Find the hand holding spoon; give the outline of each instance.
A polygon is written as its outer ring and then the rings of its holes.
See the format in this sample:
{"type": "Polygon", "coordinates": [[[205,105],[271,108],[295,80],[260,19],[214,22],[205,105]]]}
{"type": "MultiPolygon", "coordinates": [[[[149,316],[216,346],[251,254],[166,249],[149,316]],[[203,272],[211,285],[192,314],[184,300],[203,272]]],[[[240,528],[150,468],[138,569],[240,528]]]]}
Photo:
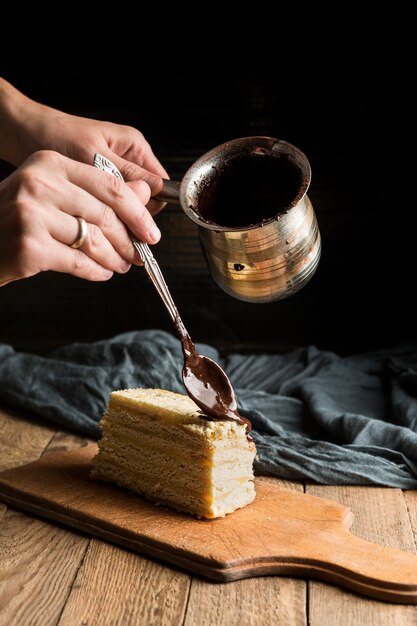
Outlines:
{"type": "MultiPolygon", "coordinates": [[[[232,420],[245,425],[248,433],[251,428],[249,420],[240,416],[237,409],[237,402],[233,388],[226,374],[216,362],[209,358],[198,353],[193,342],[182,321],[159,266],[148,245],[138,239],[130,232],[131,239],[138,255],[169,313],[181,342],[184,356],[184,364],[182,372],[182,378],[186,391],[205,415],[218,420],[232,420]]],[[[121,173],[111,161],[96,153],[94,160],[94,166],[123,180],[121,173]]]]}

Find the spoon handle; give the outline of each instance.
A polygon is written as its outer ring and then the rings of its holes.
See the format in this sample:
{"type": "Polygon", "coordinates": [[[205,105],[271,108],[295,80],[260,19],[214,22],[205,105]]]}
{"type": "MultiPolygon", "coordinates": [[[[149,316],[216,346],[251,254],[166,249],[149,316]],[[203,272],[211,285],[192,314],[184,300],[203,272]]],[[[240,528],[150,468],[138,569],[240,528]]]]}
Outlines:
{"type": "Polygon", "coordinates": [[[181,338],[188,336],[187,330],[186,330],[162,273],[162,272],[158,263],[147,244],[139,240],[134,236],[132,235],[132,242],[143,264],[145,269],[152,281],[171,317],[177,331],[181,338]]]}
{"type": "MultiPolygon", "coordinates": [[[[186,338],[188,333],[183,323],[169,290],[158,263],[148,245],[138,239],[129,231],[130,236],[134,247],[147,272],[169,313],[175,326],[180,338],[186,338]]],[[[123,177],[117,167],[108,159],[97,153],[94,157],[93,165],[98,168],[111,174],[123,181],[123,177]]]]}

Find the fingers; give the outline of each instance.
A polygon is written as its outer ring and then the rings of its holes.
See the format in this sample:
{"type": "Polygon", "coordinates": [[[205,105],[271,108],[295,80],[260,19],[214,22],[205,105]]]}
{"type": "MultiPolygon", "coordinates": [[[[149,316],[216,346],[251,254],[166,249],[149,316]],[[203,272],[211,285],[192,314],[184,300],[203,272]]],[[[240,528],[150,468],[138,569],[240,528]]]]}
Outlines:
{"type": "MultiPolygon", "coordinates": [[[[148,211],[153,216],[160,212],[166,205],[166,203],[155,199],[151,197],[145,204],[148,211]]],[[[141,183],[146,181],[139,180],[132,180],[126,183],[140,198],[141,190],[141,183]]]]}
{"type": "MultiPolygon", "coordinates": [[[[126,247],[125,239],[128,239],[127,244],[131,258],[129,262],[122,254],[117,251],[118,246],[113,244],[96,224],[87,222],[87,235],[80,249],[83,253],[100,265],[102,267],[112,272],[124,273],[128,271],[135,258],[134,250],[127,235],[126,229],[122,226],[124,232],[122,242],[126,247]]],[[[77,238],[79,230],[79,225],[76,218],[62,211],[57,210],[51,211],[45,215],[45,226],[55,241],[65,244],[70,247],[77,238]]]]}
{"type": "MultiPolygon", "coordinates": [[[[97,262],[80,249],[73,249],[67,244],[56,240],[48,229],[47,215],[51,212],[49,208],[35,204],[31,206],[25,203],[21,205],[17,204],[13,207],[13,214],[8,224],[2,224],[9,230],[9,236],[6,240],[6,246],[0,246],[0,284],[6,284],[11,281],[29,277],[44,271],[55,271],[69,273],[79,277],[94,281],[108,280],[113,275],[113,271],[97,262]]],[[[54,209],[54,221],[61,212],[54,209]]],[[[76,222],[71,216],[67,216],[68,220],[76,222]]],[[[71,232],[70,225],[67,224],[68,232],[71,232]]]]}
{"type": "MultiPolygon", "coordinates": [[[[155,168],[155,171],[158,170],[163,174],[156,174],[146,168],[141,166],[138,164],[121,157],[113,153],[110,157],[111,161],[117,166],[121,173],[124,180],[130,183],[140,180],[144,181],[149,185],[151,192],[151,196],[155,196],[162,191],[163,183],[162,178],[168,178],[167,174],[154,156],[155,162],[159,164],[159,168],[155,168]]],[[[151,214],[155,215],[167,204],[151,197],[146,206],[151,214]]]]}
{"type": "MultiPolygon", "coordinates": [[[[140,180],[133,182],[134,190],[127,184],[112,175],[85,164],[79,163],[63,157],[68,180],[102,202],[101,215],[91,220],[104,231],[108,231],[115,223],[113,212],[117,214],[118,218],[140,239],[148,243],[156,243],[160,238],[160,232],[151,215],[145,206],[150,197],[150,189],[145,181],[140,180]]],[[[88,219],[83,211],[82,217],[88,219]]]]}
{"type": "Polygon", "coordinates": [[[144,180],[149,186],[151,190],[151,195],[155,195],[162,190],[162,176],[154,173],[142,166],[119,156],[113,153],[109,158],[113,161],[120,171],[123,177],[126,182],[138,180],[144,180]]]}
{"type": "MultiPolygon", "coordinates": [[[[148,170],[155,173],[163,178],[169,178],[168,174],[165,169],[161,164],[154,154],[149,144],[146,142],[147,149],[145,150],[143,162],[143,166],[148,170]]],[[[131,159],[135,162],[137,160],[131,159]]]]}
{"type": "MultiPolygon", "coordinates": [[[[140,166],[152,173],[163,178],[169,178],[169,177],[166,171],[154,154],[151,147],[142,134],[136,129],[130,127],[131,135],[131,146],[125,153],[121,153],[125,160],[140,166]]],[[[112,153],[117,155],[117,151],[112,153]]]]}
{"type": "Polygon", "coordinates": [[[149,186],[143,179],[126,183],[93,167],[51,152],[43,152],[36,154],[11,176],[1,198],[6,207],[0,214],[0,226],[6,226],[14,235],[16,245],[3,250],[8,265],[0,274],[0,284],[50,270],[69,273],[90,280],[108,280],[114,272],[125,273],[132,262],[139,263],[126,226],[141,240],[154,243],[160,238],[160,232],[145,205],[149,200],[151,191],[149,186]],[[80,249],[71,249],[71,244],[77,239],[79,227],[77,215],[87,221],[87,236],[80,249]]]}
{"type": "Polygon", "coordinates": [[[47,266],[51,270],[64,273],[69,273],[75,276],[92,281],[104,281],[109,280],[112,276],[114,272],[98,263],[81,249],[72,249],[67,245],[55,240],[51,238],[47,250],[47,254],[43,261],[47,266]]]}
{"type": "MultiPolygon", "coordinates": [[[[83,217],[88,224],[86,240],[82,247],[86,253],[101,248],[100,241],[106,242],[113,248],[110,259],[111,264],[109,267],[115,271],[119,271],[116,266],[118,261],[121,268],[123,259],[129,263],[137,263],[137,256],[133,247],[130,236],[124,224],[110,206],[107,205],[86,191],[66,179],[62,185],[62,194],[57,203],[57,208],[66,216],[66,220],[57,218],[55,224],[50,224],[49,228],[54,237],[64,243],[71,245],[77,236],[77,216],[83,217]]],[[[106,245],[106,250],[101,253],[106,255],[109,251],[106,245]]]]}

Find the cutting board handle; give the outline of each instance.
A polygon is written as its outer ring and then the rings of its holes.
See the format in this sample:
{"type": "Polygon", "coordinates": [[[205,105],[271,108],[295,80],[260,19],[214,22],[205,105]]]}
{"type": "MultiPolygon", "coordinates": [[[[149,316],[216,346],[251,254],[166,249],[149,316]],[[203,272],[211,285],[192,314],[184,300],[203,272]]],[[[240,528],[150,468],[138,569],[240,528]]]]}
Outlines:
{"type": "Polygon", "coordinates": [[[414,554],[368,542],[355,536],[345,526],[341,525],[330,529],[328,534],[323,530],[318,541],[315,541],[310,558],[306,555],[302,558],[307,570],[307,575],[313,575],[318,578],[347,587],[362,594],[382,600],[406,603],[417,603],[417,562],[414,554]]]}

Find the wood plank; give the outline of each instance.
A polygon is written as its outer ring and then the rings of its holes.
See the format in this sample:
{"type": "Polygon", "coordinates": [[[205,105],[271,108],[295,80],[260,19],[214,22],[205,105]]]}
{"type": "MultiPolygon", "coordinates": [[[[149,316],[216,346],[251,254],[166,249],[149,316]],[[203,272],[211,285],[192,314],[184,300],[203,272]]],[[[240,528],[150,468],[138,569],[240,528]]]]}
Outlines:
{"type": "Polygon", "coordinates": [[[85,436],[70,432],[58,431],[54,435],[45,449],[43,454],[53,453],[81,448],[94,443],[93,439],[85,436]]]}
{"type": "MultiPolygon", "coordinates": [[[[395,489],[364,487],[330,487],[310,485],[306,487],[308,493],[322,497],[331,498],[349,507],[354,514],[354,522],[351,529],[356,535],[364,539],[415,553],[415,546],[404,498],[401,490],[395,489]]],[[[338,623],[347,626],[362,626],[366,624],[382,626],[408,626],[417,622],[417,607],[384,603],[361,597],[348,591],[322,583],[311,581],[309,585],[309,625],[314,626],[333,626],[338,623]]]]}
{"type": "Polygon", "coordinates": [[[408,512],[409,517],[414,539],[415,544],[417,545],[417,490],[412,490],[404,492],[404,496],[408,512]]]}
{"type": "MultiPolygon", "coordinates": [[[[192,582],[186,617],[184,626],[213,626],[235,626],[243,625],[251,626],[282,625],[303,626],[307,625],[306,614],[306,582],[301,579],[294,579],[286,577],[269,576],[231,582],[227,584],[217,584],[195,577],[192,582]]],[[[277,484],[284,488],[304,492],[302,483],[262,476],[257,478],[261,482],[277,484]]]]}
{"type": "MultiPolygon", "coordinates": [[[[87,549],[83,563],[74,581],[59,623],[69,625],[87,623],[91,626],[95,624],[101,625],[105,623],[129,625],[130,624],[159,624],[168,626],[182,623],[189,591],[191,576],[112,545],[93,539],[87,549]]],[[[45,454],[83,447],[91,443],[92,439],[69,433],[57,432],[45,450],[45,454]]]]}
{"type": "MultiPolygon", "coordinates": [[[[72,584],[89,543],[89,539],[78,534],[9,509],[4,505],[0,505],[0,558],[1,562],[0,587],[0,624],[5,626],[10,624],[41,625],[55,624],[62,610],[72,584]]],[[[45,449],[66,449],[82,444],[84,439],[68,433],[56,433],[54,427],[33,418],[25,418],[2,409],[0,416],[1,463],[7,467],[29,462],[39,457],[45,449]]]]}
{"type": "Polygon", "coordinates": [[[189,602],[184,626],[258,626],[303,626],[307,625],[306,612],[306,586],[304,580],[276,577],[269,577],[247,579],[224,584],[212,583],[194,577],[192,582],[189,602]]]}
{"type": "Polygon", "coordinates": [[[276,485],[285,489],[290,489],[302,493],[305,491],[303,482],[299,481],[292,481],[288,480],[265,475],[256,476],[256,480],[261,483],[270,483],[276,485]]]}
{"type": "Polygon", "coordinates": [[[11,624],[30,626],[36,624],[40,626],[55,624],[59,617],[89,542],[88,538],[32,517],[9,510],[2,521],[0,531],[0,557],[2,565],[0,576],[0,626],[7,626],[11,624]]]}
{"type": "Polygon", "coordinates": [[[33,416],[21,416],[4,407],[0,407],[0,471],[36,460],[41,454],[52,438],[57,430],[55,426],[47,422],[33,416]]]}
{"type": "MultiPolygon", "coordinates": [[[[6,523],[3,527],[3,533],[8,532],[4,543],[0,548],[0,557],[5,564],[0,589],[0,604],[5,606],[0,616],[0,624],[11,624],[11,614],[14,619],[21,619],[21,623],[55,624],[62,610],[71,587],[69,608],[64,611],[63,618],[64,622],[72,612],[74,605],[71,599],[84,592],[84,580],[76,575],[87,549],[89,539],[67,532],[59,526],[52,526],[9,510],[6,523]],[[57,553],[56,543],[60,546],[56,560],[44,560],[44,567],[34,575],[33,569],[19,563],[10,569],[4,560],[4,551],[13,555],[20,550],[19,527],[28,528],[28,537],[25,537],[25,552],[29,556],[36,552],[50,551],[57,553]],[[14,597],[17,584],[24,586],[26,591],[25,595],[19,594],[18,602],[8,603],[8,598],[14,597]],[[53,605],[48,604],[45,594],[51,594],[51,586],[56,586],[53,605]],[[69,555],[65,554],[65,539],[71,538],[69,555]],[[21,570],[27,574],[16,581],[15,569],[21,570]],[[64,568],[67,574],[65,578],[58,575],[64,568]],[[45,593],[40,593],[38,588],[45,589],[45,593]],[[33,534],[33,543],[29,542],[33,534]],[[75,579],[76,585],[72,588],[75,579]]],[[[138,561],[142,563],[140,580],[144,580],[144,588],[148,587],[149,593],[154,592],[154,603],[145,602],[145,609],[156,617],[160,609],[161,592],[165,594],[161,623],[176,623],[174,619],[175,612],[179,613],[179,623],[181,623],[188,593],[189,576],[178,572],[101,542],[95,542],[91,554],[89,550],[86,561],[95,569],[91,579],[99,581],[99,597],[108,595],[109,580],[108,573],[113,571],[115,559],[117,563],[116,570],[120,578],[120,571],[125,574],[123,583],[118,590],[119,603],[113,608],[123,607],[124,615],[122,623],[129,623],[125,620],[127,608],[132,604],[132,596],[143,613],[143,602],[144,590],[137,591],[137,586],[131,583],[136,578],[138,561]],[[186,581],[184,594],[180,595],[176,581],[186,581]],[[112,560],[103,571],[101,566],[107,558],[112,560]],[[113,552],[118,552],[119,557],[114,559],[113,552]],[[165,622],[165,614],[172,620],[165,622]],[[183,596],[183,606],[178,602],[183,596]],[[120,565],[124,560],[125,566],[120,565]]],[[[70,433],[58,432],[49,441],[45,453],[54,452],[82,447],[92,440],[70,433]]],[[[97,611],[100,618],[98,623],[103,624],[101,612],[97,611]]],[[[77,607],[83,607],[76,599],[77,607]]],[[[89,593],[87,584],[87,598],[89,593]]]]}
{"type": "Polygon", "coordinates": [[[102,626],[106,624],[119,624],[125,626],[141,624],[151,624],[155,626],[178,626],[183,623],[190,583],[190,576],[171,567],[168,567],[112,545],[93,539],[84,561],[80,569],[59,622],[59,626],[72,626],[76,624],[88,624],[88,626],[102,626]]]}

